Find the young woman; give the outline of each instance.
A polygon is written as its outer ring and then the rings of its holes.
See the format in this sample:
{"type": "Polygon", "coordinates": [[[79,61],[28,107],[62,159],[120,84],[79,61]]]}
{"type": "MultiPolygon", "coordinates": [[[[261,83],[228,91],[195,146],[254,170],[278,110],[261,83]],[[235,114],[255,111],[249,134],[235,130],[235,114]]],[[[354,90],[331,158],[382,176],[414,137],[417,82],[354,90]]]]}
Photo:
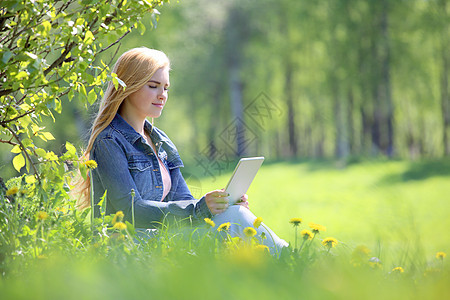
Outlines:
{"type": "MultiPolygon", "coordinates": [[[[92,127],[90,139],[85,154],[87,158],[96,161],[98,165],[92,172],[92,179],[95,204],[107,190],[106,214],[122,211],[126,219],[131,220],[133,198],[134,202],[134,214],[136,228],[157,228],[164,219],[190,220],[194,222],[203,221],[204,218],[211,218],[218,225],[227,222],[231,222],[230,235],[242,237],[244,228],[252,225],[256,218],[248,208],[247,195],[243,196],[239,205],[229,206],[224,190],[215,190],[208,193],[200,199],[196,199],[192,196],[180,171],[183,164],[175,146],[163,131],[153,126],[146,118],[159,118],[168,98],[170,61],[163,52],[143,47],[127,51],[116,62],[113,71],[125,84],[126,88],[109,83],[92,127]]],[[[263,225],[257,229],[258,233],[264,232],[267,238],[264,242],[273,254],[288,244],[263,225]]],[[[85,206],[89,206],[90,178],[87,179],[84,192],[85,206]]]]}

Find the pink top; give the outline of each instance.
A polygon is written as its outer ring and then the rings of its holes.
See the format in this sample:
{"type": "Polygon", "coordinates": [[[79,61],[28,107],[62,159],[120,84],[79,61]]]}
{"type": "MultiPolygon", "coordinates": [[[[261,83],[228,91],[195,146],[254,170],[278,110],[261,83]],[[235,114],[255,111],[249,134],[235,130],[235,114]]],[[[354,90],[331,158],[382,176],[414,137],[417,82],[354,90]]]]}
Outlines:
{"type": "MultiPolygon", "coordinates": [[[[158,159],[161,174],[163,183],[163,195],[161,200],[162,202],[170,191],[171,187],[171,180],[170,173],[161,160],[158,155],[156,155],[158,159]]],[[[154,151],[155,155],[156,154],[156,150],[154,145],[150,138],[147,137],[147,141],[150,141],[150,145],[154,151]]]]}

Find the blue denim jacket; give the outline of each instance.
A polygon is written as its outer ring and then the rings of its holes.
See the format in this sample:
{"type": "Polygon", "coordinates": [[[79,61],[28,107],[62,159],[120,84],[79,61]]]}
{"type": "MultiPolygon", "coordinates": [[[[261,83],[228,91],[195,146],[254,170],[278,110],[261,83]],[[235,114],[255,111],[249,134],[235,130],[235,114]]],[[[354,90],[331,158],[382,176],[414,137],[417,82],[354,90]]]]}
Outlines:
{"type": "MultiPolygon", "coordinates": [[[[157,154],[169,171],[172,183],[171,189],[165,199],[161,201],[163,193],[163,183],[158,160],[153,150],[133,128],[117,113],[111,123],[97,136],[89,157],[97,162],[98,167],[92,171],[94,198],[94,203],[97,204],[107,189],[107,196],[106,213],[111,214],[122,210],[127,220],[131,221],[131,189],[135,190],[134,206],[136,227],[147,228],[155,228],[167,216],[178,220],[190,218],[200,220],[211,215],[204,198],[197,200],[192,196],[180,171],[183,164],[175,146],[163,131],[151,125],[147,120],[145,124],[145,130],[149,132],[156,149],[157,154]]],[[[95,205],[94,215],[99,216],[98,206],[95,205]]]]}

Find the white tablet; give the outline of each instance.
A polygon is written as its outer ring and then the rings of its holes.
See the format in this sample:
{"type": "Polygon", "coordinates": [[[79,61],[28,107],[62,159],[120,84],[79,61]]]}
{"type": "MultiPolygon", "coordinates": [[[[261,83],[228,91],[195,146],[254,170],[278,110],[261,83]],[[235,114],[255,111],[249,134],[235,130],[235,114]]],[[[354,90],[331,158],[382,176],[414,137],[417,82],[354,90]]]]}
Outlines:
{"type": "Polygon", "coordinates": [[[235,204],[247,191],[255,176],[264,160],[264,157],[251,157],[247,158],[242,158],[238,163],[225,189],[230,195],[228,197],[230,205],[235,204]]]}

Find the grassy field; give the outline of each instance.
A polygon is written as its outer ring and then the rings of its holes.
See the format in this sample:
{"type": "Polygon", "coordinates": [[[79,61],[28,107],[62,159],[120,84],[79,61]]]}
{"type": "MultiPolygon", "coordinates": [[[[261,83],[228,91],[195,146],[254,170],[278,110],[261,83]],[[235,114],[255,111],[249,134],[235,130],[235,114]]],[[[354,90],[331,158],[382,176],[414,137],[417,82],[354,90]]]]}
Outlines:
{"type": "MultiPolygon", "coordinates": [[[[257,216],[261,216],[267,224],[288,241],[293,241],[293,228],[288,222],[291,217],[301,217],[304,221],[303,227],[307,227],[307,223],[312,222],[326,226],[327,230],[322,236],[332,236],[351,247],[360,244],[364,244],[374,251],[382,252],[377,255],[387,254],[393,260],[398,253],[417,252],[425,256],[432,256],[438,251],[448,251],[450,246],[450,237],[448,231],[450,221],[450,160],[414,162],[400,161],[369,161],[352,164],[342,169],[334,162],[325,161],[313,162],[282,163],[264,164],[248,192],[251,209],[257,216]]],[[[219,176],[214,182],[210,177],[201,180],[204,191],[225,186],[230,174],[219,176]]]]}
{"type": "MultiPolygon", "coordinates": [[[[61,209],[62,199],[54,198],[55,207],[49,207],[46,214],[36,209],[27,197],[18,196],[14,205],[3,205],[0,236],[0,290],[3,299],[256,299],[446,299],[450,296],[450,265],[446,257],[436,258],[437,251],[449,252],[448,230],[450,223],[447,216],[450,211],[450,160],[424,162],[384,161],[368,161],[351,164],[344,169],[333,162],[322,161],[265,163],[248,192],[252,211],[287,241],[294,242],[294,231],[290,218],[303,218],[300,229],[307,229],[309,222],[325,225],[327,229],[312,240],[306,240],[302,253],[289,248],[278,260],[244,240],[236,247],[233,240],[221,238],[205,224],[194,231],[172,227],[169,231],[162,230],[154,237],[137,243],[129,223],[126,230],[112,225],[112,217],[97,219],[94,226],[83,220],[89,220],[86,214],[81,214],[68,205],[66,210],[61,209]],[[338,241],[337,247],[329,248],[320,243],[324,237],[335,237],[338,241]],[[21,211],[20,216],[10,212],[21,211]]],[[[202,178],[195,185],[204,192],[225,186],[230,173],[214,178],[202,178]]]]}

